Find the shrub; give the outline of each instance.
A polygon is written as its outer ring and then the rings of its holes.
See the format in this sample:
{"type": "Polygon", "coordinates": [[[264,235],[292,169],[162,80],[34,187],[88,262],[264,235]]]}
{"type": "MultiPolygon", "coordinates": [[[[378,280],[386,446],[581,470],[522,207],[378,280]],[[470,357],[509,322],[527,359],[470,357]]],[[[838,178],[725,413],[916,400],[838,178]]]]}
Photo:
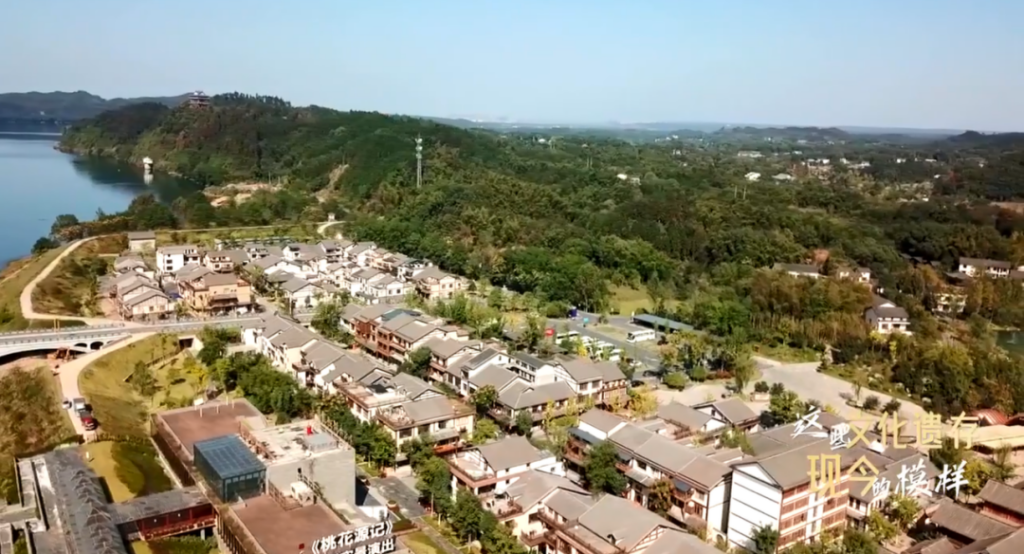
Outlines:
{"type": "Polygon", "coordinates": [[[676,371],[677,372],[672,372],[666,375],[663,380],[665,385],[673,389],[682,389],[686,387],[689,381],[688,377],[684,373],[676,371]]]}
{"type": "Polygon", "coordinates": [[[767,382],[763,381],[758,381],[754,386],[754,391],[757,393],[769,393],[770,387],[767,382]]]}
{"type": "Polygon", "coordinates": [[[770,394],[773,396],[777,396],[783,394],[786,390],[784,385],[781,383],[773,383],[770,387],[770,394]]]}
{"type": "Polygon", "coordinates": [[[875,411],[880,407],[881,403],[879,397],[874,395],[870,395],[865,398],[863,405],[863,409],[870,411],[875,411]]]}
{"type": "Polygon", "coordinates": [[[702,382],[706,380],[708,376],[708,371],[704,367],[700,366],[695,366],[690,372],[690,377],[693,381],[698,382],[702,382]]]}
{"type": "Polygon", "coordinates": [[[899,412],[901,405],[900,401],[896,399],[892,399],[886,403],[882,409],[885,414],[890,415],[894,414],[899,412]]]}

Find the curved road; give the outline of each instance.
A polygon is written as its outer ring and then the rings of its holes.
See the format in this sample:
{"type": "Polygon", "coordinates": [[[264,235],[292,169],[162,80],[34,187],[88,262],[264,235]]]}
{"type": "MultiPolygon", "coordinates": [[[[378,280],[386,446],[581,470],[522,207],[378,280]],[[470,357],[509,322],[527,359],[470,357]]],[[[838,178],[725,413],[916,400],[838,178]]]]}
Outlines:
{"type": "Polygon", "coordinates": [[[62,260],[83,244],[99,237],[89,237],[72,243],[25,287],[20,296],[20,306],[22,314],[25,319],[50,319],[83,321],[88,325],[102,325],[111,323],[116,321],[104,318],[94,318],[71,316],[42,314],[34,311],[32,301],[32,294],[39,283],[53,272],[62,260]]]}
{"type": "MultiPolygon", "coordinates": [[[[106,348],[76,358],[61,365],[57,370],[62,393],[65,399],[71,399],[82,397],[79,385],[80,374],[90,363],[107,354],[118,349],[153,335],[154,333],[136,334],[124,340],[119,341],[106,348]]],[[[76,432],[88,440],[91,434],[85,430],[77,414],[72,412],[69,415],[76,432]]]]}

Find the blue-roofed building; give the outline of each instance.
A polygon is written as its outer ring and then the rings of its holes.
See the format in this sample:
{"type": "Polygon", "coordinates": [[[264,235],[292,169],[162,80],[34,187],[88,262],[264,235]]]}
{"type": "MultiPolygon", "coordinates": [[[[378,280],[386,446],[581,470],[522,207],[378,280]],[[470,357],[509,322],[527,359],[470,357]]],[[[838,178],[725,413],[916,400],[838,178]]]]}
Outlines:
{"type": "Polygon", "coordinates": [[[228,435],[194,443],[193,451],[194,462],[197,469],[221,500],[228,502],[251,498],[263,494],[266,483],[266,467],[248,448],[238,435],[228,435]]]}

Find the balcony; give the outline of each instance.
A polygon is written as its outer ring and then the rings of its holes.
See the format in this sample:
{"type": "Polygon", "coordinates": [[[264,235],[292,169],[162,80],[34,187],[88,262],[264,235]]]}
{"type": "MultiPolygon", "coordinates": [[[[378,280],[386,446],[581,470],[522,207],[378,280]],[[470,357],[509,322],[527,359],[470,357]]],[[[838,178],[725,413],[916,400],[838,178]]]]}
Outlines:
{"type": "Polygon", "coordinates": [[[484,465],[465,455],[457,455],[447,459],[450,472],[460,481],[470,488],[478,488],[492,485],[502,480],[506,480],[507,477],[498,478],[494,472],[484,465]]]}
{"type": "Polygon", "coordinates": [[[547,541],[548,533],[541,531],[529,531],[531,532],[520,534],[519,540],[530,548],[534,548],[547,541]]]}
{"type": "Polygon", "coordinates": [[[583,554],[595,553],[596,554],[613,552],[619,554],[627,554],[620,548],[613,546],[604,539],[595,535],[587,530],[578,528],[573,520],[563,523],[558,522],[557,516],[545,509],[537,511],[538,518],[546,525],[550,527],[557,538],[564,540],[579,552],[583,554]]]}
{"type": "Polygon", "coordinates": [[[511,499],[503,498],[494,498],[484,502],[484,507],[493,514],[499,520],[508,519],[523,514],[524,509],[511,499]]]}

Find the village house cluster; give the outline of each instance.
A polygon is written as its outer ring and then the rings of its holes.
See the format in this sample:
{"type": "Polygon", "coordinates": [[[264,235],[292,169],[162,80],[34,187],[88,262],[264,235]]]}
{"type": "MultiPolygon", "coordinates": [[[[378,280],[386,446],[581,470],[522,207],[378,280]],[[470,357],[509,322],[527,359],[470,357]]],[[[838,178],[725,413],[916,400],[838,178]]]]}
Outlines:
{"type": "Polygon", "coordinates": [[[646,554],[713,554],[719,551],[677,523],[660,516],[629,499],[611,495],[596,497],[567,478],[565,468],[552,454],[537,449],[524,438],[513,436],[451,456],[447,460],[453,479],[453,494],[458,487],[470,488],[480,498],[483,507],[509,528],[513,536],[528,547],[550,552],[575,552],[579,554],[598,554],[642,552],[646,554]]]}
{"type": "Polygon", "coordinates": [[[277,285],[296,309],[313,309],[324,299],[342,291],[365,304],[385,304],[402,302],[410,293],[415,293],[427,300],[450,298],[465,288],[464,280],[441,270],[428,261],[415,259],[380,248],[372,242],[354,242],[343,239],[321,241],[316,244],[293,243],[282,248],[262,247],[248,252],[255,257],[252,263],[268,282],[277,285]]]}
{"type": "Polygon", "coordinates": [[[490,415],[510,427],[523,412],[537,423],[547,415],[563,415],[573,402],[578,406],[625,403],[627,379],[615,363],[560,356],[545,360],[523,353],[510,353],[500,342],[471,340],[465,330],[422,313],[385,304],[365,306],[352,304],[344,308],[341,325],[352,333],[358,346],[352,350],[331,342],[298,323],[279,315],[267,315],[257,324],[243,331],[243,340],[269,358],[276,367],[293,375],[300,384],[343,397],[355,416],[365,421],[379,421],[400,444],[428,434],[438,448],[461,446],[464,436],[473,433],[475,414],[466,401],[478,390],[489,385],[498,395],[490,415]],[[421,349],[431,352],[428,377],[434,384],[396,370],[411,353],[421,349]],[[439,388],[441,383],[460,398],[450,398],[439,388]]]}
{"type": "Polygon", "coordinates": [[[194,244],[157,245],[154,231],[128,232],[128,251],[115,260],[113,274],[103,279],[100,293],[109,298],[123,319],[162,318],[178,312],[189,312],[202,315],[219,315],[249,311],[255,303],[254,285],[266,287],[260,293],[281,295],[293,313],[313,310],[320,303],[343,292],[367,305],[400,303],[412,292],[427,300],[450,298],[465,288],[465,280],[440,270],[429,262],[390,252],[370,242],[355,243],[347,240],[324,240],[314,244],[291,241],[281,245],[251,241],[238,246],[218,241],[210,250],[194,244]],[[149,254],[156,254],[148,263],[149,254]]]}
{"type": "Polygon", "coordinates": [[[155,232],[128,232],[129,251],[115,259],[113,266],[113,273],[102,278],[99,289],[101,294],[112,302],[118,315],[124,320],[164,318],[176,313],[191,313],[201,315],[219,315],[246,311],[252,308],[254,299],[249,282],[237,273],[236,269],[242,267],[248,260],[243,256],[221,251],[206,251],[191,245],[156,247],[155,232]],[[144,256],[155,252],[155,267],[150,267],[144,256]]]}

